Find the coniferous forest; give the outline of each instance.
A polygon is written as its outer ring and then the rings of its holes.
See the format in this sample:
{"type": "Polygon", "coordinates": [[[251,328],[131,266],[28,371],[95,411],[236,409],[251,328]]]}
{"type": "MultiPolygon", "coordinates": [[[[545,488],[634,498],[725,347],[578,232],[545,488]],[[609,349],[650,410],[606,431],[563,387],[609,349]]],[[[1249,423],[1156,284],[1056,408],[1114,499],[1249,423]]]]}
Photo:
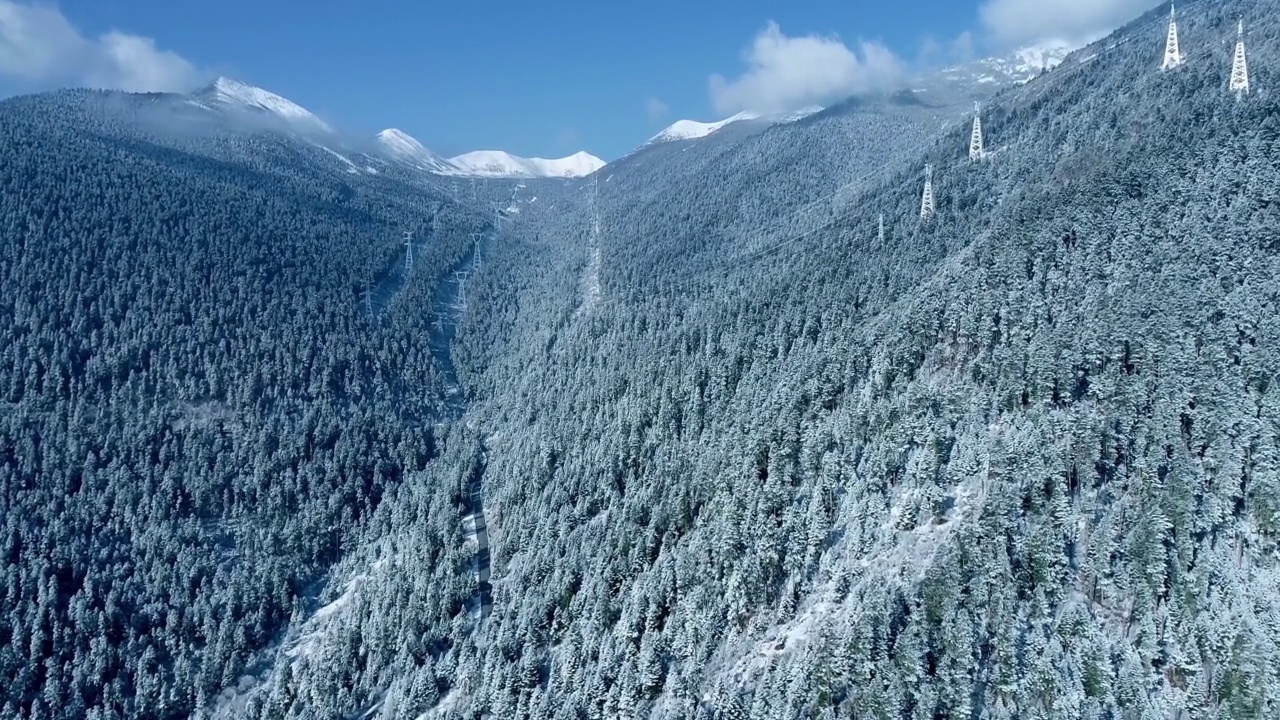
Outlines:
{"type": "Polygon", "coordinates": [[[1159,71],[1167,5],[1073,54],[1054,70],[985,101],[986,159],[969,160],[970,98],[862,97],[793,123],[638,151],[584,180],[484,180],[475,193],[353,153],[344,164],[316,142],[257,123],[195,114],[180,96],[64,91],[0,102],[0,717],[41,719],[516,718],[1229,720],[1280,716],[1280,95],[1280,18],[1269,0],[1189,0],[1178,7],[1186,64],[1159,71]],[[1237,16],[1248,17],[1252,92],[1227,92],[1237,16]],[[937,214],[919,218],[925,164],[932,165],[937,214]]]}

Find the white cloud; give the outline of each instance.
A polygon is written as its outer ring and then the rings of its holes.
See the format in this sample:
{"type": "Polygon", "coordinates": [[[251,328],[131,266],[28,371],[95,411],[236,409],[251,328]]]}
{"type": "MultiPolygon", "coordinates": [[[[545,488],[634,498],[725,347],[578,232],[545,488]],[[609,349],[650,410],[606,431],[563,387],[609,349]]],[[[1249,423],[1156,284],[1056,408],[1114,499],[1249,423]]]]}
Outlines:
{"type": "Polygon", "coordinates": [[[784,35],[776,23],[770,22],[756,37],[742,55],[749,68],[732,82],[718,75],[712,75],[709,81],[712,102],[718,112],[726,115],[741,111],[764,113],[792,111],[817,105],[824,105],[889,84],[901,74],[901,62],[885,47],[877,43],[859,43],[860,56],[837,38],[814,35],[791,37],[784,35]]]}
{"type": "Polygon", "coordinates": [[[1158,0],[986,0],[979,9],[980,18],[985,28],[1002,44],[1013,46],[1054,40],[1080,44],[1093,40],[1159,4],[1158,0]]]}
{"type": "Polygon", "coordinates": [[[158,49],[152,39],[115,31],[109,32],[96,39],[88,39],[78,32],[54,5],[0,0],[0,74],[32,86],[76,85],[136,92],[153,91],[183,91],[191,89],[199,79],[196,69],[187,61],[175,53],[158,49]]]}
{"type": "Polygon", "coordinates": [[[667,116],[669,109],[667,105],[657,98],[651,97],[645,101],[645,109],[651,123],[659,123],[667,116]]]}

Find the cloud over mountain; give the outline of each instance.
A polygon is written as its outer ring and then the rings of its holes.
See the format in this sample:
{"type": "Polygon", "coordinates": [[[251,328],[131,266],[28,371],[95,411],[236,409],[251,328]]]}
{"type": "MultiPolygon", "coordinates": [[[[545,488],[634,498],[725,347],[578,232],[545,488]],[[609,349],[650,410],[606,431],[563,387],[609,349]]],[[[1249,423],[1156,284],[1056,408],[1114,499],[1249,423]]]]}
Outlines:
{"type": "Polygon", "coordinates": [[[712,75],[709,80],[711,98],[716,111],[726,115],[743,111],[766,114],[792,111],[815,105],[826,105],[852,95],[881,87],[899,77],[902,72],[901,62],[889,49],[879,43],[861,42],[856,52],[837,37],[812,34],[793,37],[785,35],[776,23],[770,22],[742,54],[747,67],[737,79],[729,80],[719,75],[712,75]]]}
{"type": "Polygon", "coordinates": [[[1155,0],[986,0],[978,10],[983,25],[997,41],[1010,46],[1054,40],[1071,42],[1077,44],[1087,42],[1115,28],[1158,4],[1155,0]]]}
{"type": "Polygon", "coordinates": [[[54,5],[0,0],[0,75],[34,87],[74,85],[123,90],[134,92],[190,90],[199,81],[199,74],[192,64],[174,52],[159,49],[153,39],[117,31],[108,32],[97,38],[88,38],[81,34],[54,5]]]}

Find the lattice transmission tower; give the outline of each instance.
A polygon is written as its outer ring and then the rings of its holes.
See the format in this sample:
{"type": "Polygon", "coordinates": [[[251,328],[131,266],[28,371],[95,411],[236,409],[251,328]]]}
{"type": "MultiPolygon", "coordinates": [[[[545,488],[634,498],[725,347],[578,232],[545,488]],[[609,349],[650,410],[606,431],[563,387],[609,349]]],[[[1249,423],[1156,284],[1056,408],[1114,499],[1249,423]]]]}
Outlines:
{"type": "Polygon", "coordinates": [[[936,211],[932,175],[933,177],[932,165],[927,164],[925,168],[925,183],[922,198],[920,216],[922,220],[928,220],[933,217],[936,211]]]}
{"type": "Polygon", "coordinates": [[[975,102],[975,114],[970,142],[969,153],[971,161],[979,161],[984,159],[985,155],[984,141],[980,110],[980,104],[975,102]]]}
{"type": "Polygon", "coordinates": [[[1183,61],[1183,55],[1180,53],[1176,17],[1176,9],[1173,3],[1171,3],[1170,20],[1166,41],[1166,46],[1162,66],[1162,70],[1168,70],[1181,65],[1183,61]]]}
{"type": "Polygon", "coordinates": [[[1241,19],[1238,25],[1238,37],[1235,49],[1229,89],[1238,94],[1247,94],[1251,91],[1243,30],[1243,20],[1241,19]]]}
{"type": "Polygon", "coordinates": [[[413,231],[404,231],[404,237],[406,249],[406,255],[405,274],[407,275],[412,272],[413,264],[413,231]]]}

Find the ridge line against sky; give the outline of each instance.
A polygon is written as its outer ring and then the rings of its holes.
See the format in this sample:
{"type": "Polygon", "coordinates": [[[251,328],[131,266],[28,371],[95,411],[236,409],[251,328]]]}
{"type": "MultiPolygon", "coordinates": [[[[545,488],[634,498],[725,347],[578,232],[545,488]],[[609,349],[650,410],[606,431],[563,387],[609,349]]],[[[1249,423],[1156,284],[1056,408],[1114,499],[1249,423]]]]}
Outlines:
{"type": "Polygon", "coordinates": [[[583,149],[606,159],[618,158],[677,118],[716,120],[740,111],[775,113],[822,105],[897,82],[912,70],[1048,41],[1082,44],[1159,5],[1153,0],[920,0],[852,9],[804,0],[783,4],[761,0],[708,0],[696,5],[670,0],[653,0],[642,9],[591,6],[573,0],[536,8],[510,0],[448,8],[359,8],[344,0],[224,0],[219,3],[168,3],[156,0],[0,0],[0,96],[72,86],[141,91],[187,92],[223,73],[291,99],[344,131],[367,136],[397,126],[443,156],[497,148],[525,157],[562,157],[583,149]]]}

